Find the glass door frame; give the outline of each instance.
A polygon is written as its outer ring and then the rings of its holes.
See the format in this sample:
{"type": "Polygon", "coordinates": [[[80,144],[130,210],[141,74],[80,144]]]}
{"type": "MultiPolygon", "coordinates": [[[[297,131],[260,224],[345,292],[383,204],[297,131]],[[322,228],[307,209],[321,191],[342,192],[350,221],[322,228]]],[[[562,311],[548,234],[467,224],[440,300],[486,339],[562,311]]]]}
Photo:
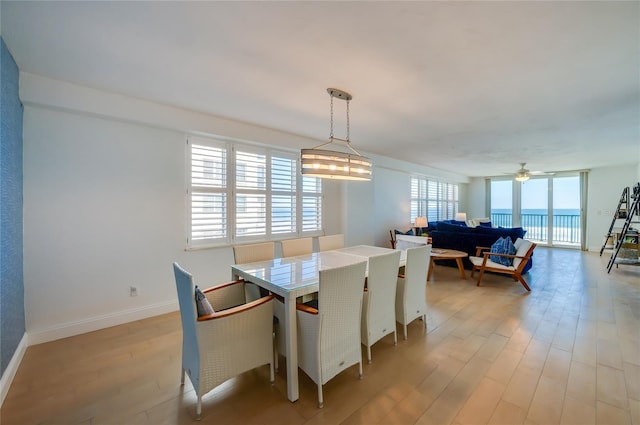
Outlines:
{"type": "MultiPolygon", "coordinates": [[[[547,179],[547,236],[546,241],[535,241],[541,245],[567,248],[584,249],[585,241],[585,227],[586,217],[584,205],[585,201],[584,196],[584,188],[586,176],[579,172],[568,172],[564,173],[558,173],[551,175],[532,176],[529,180],[547,179]],[[580,236],[580,240],[576,245],[569,243],[565,244],[560,242],[554,244],[553,240],[554,212],[553,204],[554,188],[554,179],[559,177],[578,177],[579,181],[579,185],[578,189],[580,198],[580,207],[579,205],[581,223],[579,227],[580,236]]],[[[509,176],[488,178],[487,183],[486,212],[489,218],[492,216],[491,195],[491,182],[498,181],[511,180],[512,184],[512,227],[522,227],[522,185],[527,183],[517,181],[509,176]]]]}

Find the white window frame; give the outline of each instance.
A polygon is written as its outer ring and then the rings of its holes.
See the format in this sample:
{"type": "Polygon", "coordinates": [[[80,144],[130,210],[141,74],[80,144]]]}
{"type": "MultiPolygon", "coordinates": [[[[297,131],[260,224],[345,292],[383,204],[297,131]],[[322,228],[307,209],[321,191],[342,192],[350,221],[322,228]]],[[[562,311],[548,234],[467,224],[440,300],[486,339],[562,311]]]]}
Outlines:
{"type": "Polygon", "coordinates": [[[228,245],[239,243],[287,239],[297,237],[323,235],[322,205],[324,201],[322,180],[312,177],[303,177],[300,172],[299,153],[241,143],[235,143],[207,137],[188,135],[186,142],[186,221],[185,225],[187,249],[196,249],[228,245]],[[226,199],[224,234],[220,237],[196,239],[192,238],[193,232],[193,204],[192,193],[222,193],[226,199]],[[194,145],[226,150],[226,187],[221,187],[204,189],[192,185],[192,149],[194,145]],[[251,194],[265,195],[265,226],[263,234],[237,235],[237,221],[236,200],[238,196],[251,196],[251,194]],[[236,169],[237,155],[238,151],[243,152],[265,155],[264,189],[237,188],[236,169]],[[273,233],[273,196],[290,196],[295,198],[295,218],[291,231],[273,233]],[[273,158],[289,159],[294,162],[292,190],[273,190],[272,177],[273,158]],[[304,202],[310,199],[318,209],[316,217],[317,221],[312,223],[312,228],[304,224],[304,202]],[[305,192],[303,182],[314,179],[316,191],[305,192]]]}

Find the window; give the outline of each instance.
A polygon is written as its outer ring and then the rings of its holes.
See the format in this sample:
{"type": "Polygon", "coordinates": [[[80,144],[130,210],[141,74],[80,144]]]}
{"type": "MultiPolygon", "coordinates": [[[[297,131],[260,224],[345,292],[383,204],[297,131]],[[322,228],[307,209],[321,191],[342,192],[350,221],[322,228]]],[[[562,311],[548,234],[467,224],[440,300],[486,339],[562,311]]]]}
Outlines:
{"type": "Polygon", "coordinates": [[[190,150],[191,170],[190,201],[191,241],[212,240],[221,240],[227,238],[227,201],[229,197],[227,186],[226,164],[227,158],[227,150],[224,146],[211,144],[207,145],[192,145],[190,150]]]}
{"type": "Polygon", "coordinates": [[[238,144],[231,144],[206,138],[190,136],[187,141],[188,165],[190,170],[188,186],[188,204],[189,216],[187,243],[188,247],[211,246],[234,243],[240,241],[256,241],[318,235],[322,230],[322,185],[320,179],[300,176],[297,154],[238,144]]]}
{"type": "Polygon", "coordinates": [[[267,233],[267,218],[266,214],[267,204],[266,175],[266,156],[264,152],[253,152],[249,151],[244,148],[238,148],[235,153],[236,173],[235,197],[241,197],[243,200],[242,205],[243,211],[236,206],[235,223],[235,237],[244,236],[265,236],[267,233]]]}
{"type": "Polygon", "coordinates": [[[522,227],[527,231],[526,238],[540,244],[545,244],[550,246],[581,247],[585,246],[583,236],[584,232],[583,225],[586,219],[584,213],[582,193],[585,175],[574,172],[567,172],[549,176],[535,176],[524,182],[519,182],[502,179],[490,179],[490,208],[492,224],[507,227],[522,227]]]}
{"type": "Polygon", "coordinates": [[[321,231],[322,204],[322,188],[320,178],[306,177],[303,178],[302,203],[302,228],[303,232],[317,232],[321,231]]]}
{"type": "Polygon", "coordinates": [[[417,216],[426,216],[429,222],[448,219],[454,219],[455,215],[458,211],[458,184],[446,183],[421,177],[412,177],[410,181],[411,202],[410,209],[410,222],[414,223],[417,216]]]}

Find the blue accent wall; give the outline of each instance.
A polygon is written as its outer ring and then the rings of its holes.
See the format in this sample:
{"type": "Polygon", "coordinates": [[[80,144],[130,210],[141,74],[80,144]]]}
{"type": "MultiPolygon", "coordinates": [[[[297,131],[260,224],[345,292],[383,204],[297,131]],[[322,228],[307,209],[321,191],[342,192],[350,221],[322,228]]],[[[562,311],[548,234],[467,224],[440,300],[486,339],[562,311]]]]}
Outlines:
{"type": "Polygon", "coordinates": [[[25,332],[24,286],[23,267],[23,108],[19,98],[19,70],[4,41],[0,38],[1,49],[0,56],[0,116],[1,120],[0,139],[0,318],[0,366],[3,375],[25,332]]]}

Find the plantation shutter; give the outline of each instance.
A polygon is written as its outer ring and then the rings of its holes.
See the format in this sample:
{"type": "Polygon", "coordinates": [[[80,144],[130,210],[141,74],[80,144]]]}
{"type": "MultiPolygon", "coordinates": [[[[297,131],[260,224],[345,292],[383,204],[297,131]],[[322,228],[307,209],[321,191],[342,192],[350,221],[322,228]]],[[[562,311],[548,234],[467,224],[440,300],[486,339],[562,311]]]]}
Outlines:
{"type": "Polygon", "coordinates": [[[235,156],[236,170],[236,209],[235,213],[236,232],[235,237],[244,237],[265,236],[267,233],[267,218],[266,173],[266,155],[262,153],[251,152],[238,149],[235,156]]]}
{"type": "Polygon", "coordinates": [[[190,144],[190,156],[191,160],[190,209],[191,222],[190,243],[195,244],[225,240],[227,236],[227,181],[226,170],[227,152],[226,147],[195,144],[190,144]]]}
{"type": "Polygon", "coordinates": [[[293,158],[282,157],[274,155],[271,160],[271,234],[295,234],[296,230],[297,206],[296,186],[297,174],[297,160],[293,158]]]}

